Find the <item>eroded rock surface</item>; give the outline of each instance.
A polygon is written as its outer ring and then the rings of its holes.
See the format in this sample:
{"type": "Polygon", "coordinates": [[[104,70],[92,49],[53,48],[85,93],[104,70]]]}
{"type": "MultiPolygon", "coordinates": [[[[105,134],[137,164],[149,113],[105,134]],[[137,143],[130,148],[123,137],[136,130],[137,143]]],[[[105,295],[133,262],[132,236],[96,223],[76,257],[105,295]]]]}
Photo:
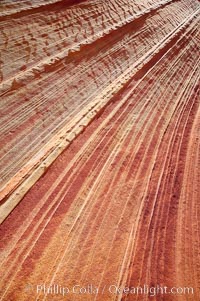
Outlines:
{"type": "Polygon", "coordinates": [[[199,163],[200,114],[199,99],[199,73],[200,4],[198,0],[127,1],[121,0],[69,1],[65,0],[19,1],[3,0],[0,4],[0,18],[1,84],[0,154],[1,202],[0,210],[1,260],[0,280],[1,290],[0,300],[153,300],[174,300],[198,300],[200,283],[199,238],[199,182],[200,178],[199,163]],[[148,294],[137,294],[115,291],[114,284],[119,288],[158,285],[170,288],[193,288],[193,293],[158,294],[153,297],[148,294]],[[52,294],[42,289],[43,284],[70,288],[70,292],[64,296],[59,292],[52,294]],[[78,294],[78,288],[73,292],[75,284],[85,287],[93,284],[93,293],[78,294]],[[98,295],[94,293],[96,287],[99,291],[98,295]]]}

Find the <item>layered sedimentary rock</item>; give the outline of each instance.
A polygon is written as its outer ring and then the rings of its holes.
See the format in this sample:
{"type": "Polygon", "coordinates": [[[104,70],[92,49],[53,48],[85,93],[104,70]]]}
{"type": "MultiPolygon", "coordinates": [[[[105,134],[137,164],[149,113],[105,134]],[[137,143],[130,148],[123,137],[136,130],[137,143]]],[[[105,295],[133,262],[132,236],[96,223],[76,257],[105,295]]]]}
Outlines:
{"type": "MultiPolygon", "coordinates": [[[[199,36],[200,1],[170,0],[155,1],[151,0],[135,1],[112,0],[108,1],[14,1],[5,0],[0,3],[1,94],[0,151],[1,205],[0,209],[1,229],[1,300],[138,300],[153,299],[150,293],[137,294],[121,289],[145,285],[151,287],[158,285],[185,290],[174,293],[168,291],[172,300],[195,300],[199,298],[200,277],[199,244],[199,142],[200,132],[199,83],[199,36]],[[75,285],[82,287],[90,286],[85,294],[78,294],[78,287],[73,291],[75,285]],[[60,292],[43,289],[47,287],[59,285],[60,292]],[[62,287],[70,288],[62,297],[62,287]],[[187,292],[186,288],[192,288],[193,292],[187,292]],[[117,292],[113,286],[120,288],[117,292]]],[[[154,300],[168,300],[169,295],[158,292],[154,300]]]]}

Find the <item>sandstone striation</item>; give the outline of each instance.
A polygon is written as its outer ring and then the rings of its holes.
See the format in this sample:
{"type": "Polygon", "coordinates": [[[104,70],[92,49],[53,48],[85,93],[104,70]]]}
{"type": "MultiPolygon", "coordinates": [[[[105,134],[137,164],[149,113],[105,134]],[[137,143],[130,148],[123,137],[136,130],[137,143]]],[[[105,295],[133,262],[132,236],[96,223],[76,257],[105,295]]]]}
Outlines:
{"type": "Polygon", "coordinates": [[[196,0],[130,0],[94,0],[78,1],[64,0],[20,1],[2,0],[0,4],[0,49],[1,55],[0,80],[0,145],[0,219],[1,223],[0,232],[1,239],[0,300],[88,300],[169,300],[169,295],[159,293],[152,298],[151,293],[136,294],[125,288],[166,286],[170,288],[192,288],[194,293],[170,293],[170,300],[187,301],[200,299],[199,222],[200,218],[199,189],[200,172],[199,167],[200,118],[199,93],[200,2],[196,0]]]}

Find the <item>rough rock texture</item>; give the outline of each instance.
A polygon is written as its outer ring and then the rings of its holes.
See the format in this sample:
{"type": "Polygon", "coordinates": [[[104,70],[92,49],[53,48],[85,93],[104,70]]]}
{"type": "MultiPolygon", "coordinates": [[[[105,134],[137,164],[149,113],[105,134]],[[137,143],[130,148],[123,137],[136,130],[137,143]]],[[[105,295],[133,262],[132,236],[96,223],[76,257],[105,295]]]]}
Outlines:
{"type": "Polygon", "coordinates": [[[199,162],[200,122],[199,89],[200,2],[196,0],[130,0],[90,0],[82,1],[60,0],[24,1],[2,0],[0,4],[0,96],[0,145],[0,203],[1,239],[0,300],[10,301],[37,300],[122,300],[195,301],[200,298],[200,257],[199,253],[200,205],[200,175],[199,162]],[[125,287],[145,286],[153,287],[158,285],[183,289],[189,287],[194,289],[194,293],[184,293],[158,294],[153,297],[149,294],[136,294],[121,291],[125,287]],[[49,291],[36,287],[43,284],[50,286],[68,287],[70,292],[63,297],[61,292],[49,291]],[[75,284],[82,286],[93,285],[93,289],[81,294],[72,291],[75,284]],[[121,288],[117,293],[111,285],[121,288]],[[94,288],[100,288],[97,295],[94,288]]]}

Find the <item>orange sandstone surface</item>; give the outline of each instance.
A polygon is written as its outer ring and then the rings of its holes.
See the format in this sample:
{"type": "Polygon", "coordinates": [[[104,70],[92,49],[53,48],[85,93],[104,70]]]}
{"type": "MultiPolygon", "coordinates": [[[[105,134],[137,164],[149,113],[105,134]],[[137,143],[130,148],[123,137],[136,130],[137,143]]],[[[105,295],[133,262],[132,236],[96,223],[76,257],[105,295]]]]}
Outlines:
{"type": "Polygon", "coordinates": [[[133,300],[180,301],[198,301],[200,297],[200,110],[199,84],[200,70],[200,2],[196,0],[87,0],[83,1],[61,0],[1,0],[0,5],[0,231],[0,301],[48,300],[87,301],[133,300]]]}

